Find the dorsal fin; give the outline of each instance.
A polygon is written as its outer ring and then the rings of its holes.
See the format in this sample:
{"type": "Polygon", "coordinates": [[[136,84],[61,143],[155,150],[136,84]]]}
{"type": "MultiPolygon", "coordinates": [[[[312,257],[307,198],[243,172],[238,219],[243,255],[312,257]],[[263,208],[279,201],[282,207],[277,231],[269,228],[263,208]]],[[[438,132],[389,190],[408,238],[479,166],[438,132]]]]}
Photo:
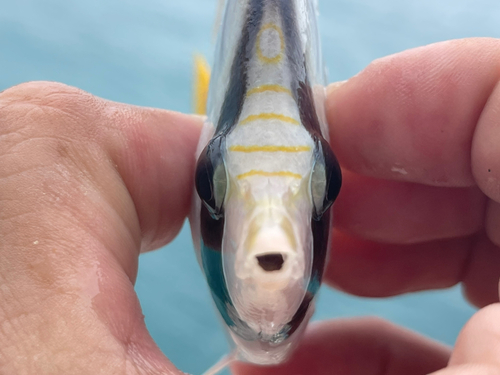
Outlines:
{"type": "Polygon", "coordinates": [[[193,96],[193,109],[195,114],[202,115],[206,115],[206,106],[209,86],[210,78],[210,68],[205,58],[201,55],[198,54],[194,56],[194,73],[193,96]]]}

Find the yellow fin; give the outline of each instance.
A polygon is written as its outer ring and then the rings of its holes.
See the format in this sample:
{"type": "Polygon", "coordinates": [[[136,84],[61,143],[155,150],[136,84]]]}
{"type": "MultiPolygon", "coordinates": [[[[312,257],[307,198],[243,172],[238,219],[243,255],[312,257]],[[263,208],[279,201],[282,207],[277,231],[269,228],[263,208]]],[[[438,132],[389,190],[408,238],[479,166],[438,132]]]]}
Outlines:
{"type": "Polygon", "coordinates": [[[201,55],[194,55],[194,76],[193,99],[193,107],[195,113],[201,115],[206,115],[206,107],[208,92],[210,77],[210,68],[205,58],[201,55]]]}

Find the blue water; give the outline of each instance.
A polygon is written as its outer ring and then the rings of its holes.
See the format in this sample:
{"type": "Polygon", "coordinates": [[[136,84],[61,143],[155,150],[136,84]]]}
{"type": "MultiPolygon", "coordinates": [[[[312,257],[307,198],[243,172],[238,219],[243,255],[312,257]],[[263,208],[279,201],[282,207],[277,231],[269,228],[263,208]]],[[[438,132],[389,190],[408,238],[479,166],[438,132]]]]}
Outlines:
{"type": "MultiPolygon", "coordinates": [[[[76,86],[111,100],[188,112],[190,108],[191,61],[194,51],[212,55],[211,37],[216,6],[215,0],[43,0],[0,0],[0,90],[28,80],[54,80],[76,86]]],[[[326,61],[331,80],[344,80],[357,73],[373,59],[409,48],[449,39],[476,36],[500,37],[500,2],[496,0],[416,0],[403,2],[399,0],[320,0],[322,36],[326,61]]],[[[211,304],[207,288],[196,263],[188,230],[184,229],[174,242],[161,250],[141,257],[137,289],[149,329],[164,353],[181,369],[187,372],[199,374],[219,358],[227,349],[224,335],[211,304]]],[[[461,327],[475,311],[463,301],[459,288],[443,291],[421,293],[388,299],[365,299],[352,297],[325,288],[321,294],[315,319],[321,319],[344,316],[377,315],[406,326],[449,344],[453,343],[461,327]]]]}

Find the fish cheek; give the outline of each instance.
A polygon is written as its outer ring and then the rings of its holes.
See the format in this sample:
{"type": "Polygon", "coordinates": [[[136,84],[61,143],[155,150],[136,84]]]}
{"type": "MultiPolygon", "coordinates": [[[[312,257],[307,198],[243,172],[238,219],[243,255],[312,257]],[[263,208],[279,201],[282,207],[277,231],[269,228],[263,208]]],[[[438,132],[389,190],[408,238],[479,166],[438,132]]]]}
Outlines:
{"type": "Polygon", "coordinates": [[[224,225],[224,218],[214,219],[206,207],[202,204],[200,213],[201,235],[202,240],[201,247],[201,252],[202,264],[213,299],[223,319],[229,327],[235,324],[228,314],[228,310],[232,305],[232,303],[227,288],[223,271],[221,250],[224,225]]]}
{"type": "Polygon", "coordinates": [[[200,215],[201,235],[204,245],[215,251],[221,252],[222,246],[222,242],[224,230],[224,225],[225,221],[223,216],[219,219],[214,219],[210,213],[205,205],[202,205],[200,215]]]}
{"type": "Polygon", "coordinates": [[[313,306],[312,302],[320,287],[327,259],[331,219],[331,209],[329,208],[319,220],[311,219],[311,227],[313,238],[313,257],[311,279],[308,286],[308,289],[297,311],[291,320],[287,325],[286,332],[287,336],[289,337],[300,328],[305,321],[310,316],[309,311],[313,306]]]}
{"type": "Polygon", "coordinates": [[[309,284],[308,291],[315,295],[317,292],[321,284],[324,270],[327,260],[329,240],[331,220],[331,208],[329,208],[323,215],[320,220],[311,220],[311,228],[313,236],[313,257],[311,279],[309,284]]]}
{"type": "Polygon", "coordinates": [[[201,256],[203,269],[215,304],[223,320],[228,327],[239,336],[245,340],[250,341],[257,339],[255,334],[248,326],[245,322],[241,320],[234,306],[228,291],[226,280],[224,275],[222,255],[222,242],[224,231],[224,217],[215,220],[206,207],[202,204],[200,217],[201,231],[201,256]]]}

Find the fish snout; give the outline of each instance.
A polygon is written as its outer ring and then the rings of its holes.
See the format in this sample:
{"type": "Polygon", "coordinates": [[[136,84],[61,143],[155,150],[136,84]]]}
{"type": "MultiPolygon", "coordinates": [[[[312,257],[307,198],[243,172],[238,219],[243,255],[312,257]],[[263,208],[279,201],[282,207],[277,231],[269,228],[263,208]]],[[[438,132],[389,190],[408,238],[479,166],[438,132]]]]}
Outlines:
{"type": "Polygon", "coordinates": [[[246,242],[250,245],[244,253],[243,261],[237,274],[241,279],[254,285],[256,289],[260,289],[268,291],[285,289],[292,282],[302,278],[304,267],[298,256],[297,248],[294,246],[296,241],[291,240],[290,235],[283,230],[279,225],[269,227],[265,227],[261,229],[255,234],[255,238],[246,242]]]}
{"type": "Polygon", "coordinates": [[[311,273],[311,243],[307,228],[303,226],[300,220],[295,220],[297,215],[292,215],[286,207],[277,205],[261,211],[253,211],[245,226],[240,227],[241,231],[232,230],[239,227],[237,222],[228,220],[227,227],[230,233],[236,233],[240,235],[232,237],[239,240],[226,241],[224,270],[229,294],[239,317],[259,338],[259,342],[277,345],[287,337],[285,328],[297,313],[306,293],[311,273]]]}

